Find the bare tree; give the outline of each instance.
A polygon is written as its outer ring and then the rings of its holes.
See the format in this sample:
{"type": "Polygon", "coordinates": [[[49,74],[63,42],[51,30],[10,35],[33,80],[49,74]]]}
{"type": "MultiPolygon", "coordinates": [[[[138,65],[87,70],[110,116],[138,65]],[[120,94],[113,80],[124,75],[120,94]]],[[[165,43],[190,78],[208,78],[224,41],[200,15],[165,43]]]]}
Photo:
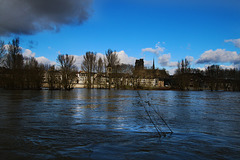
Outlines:
{"type": "Polygon", "coordinates": [[[62,78],[61,82],[64,89],[69,90],[73,88],[73,84],[75,79],[76,79],[77,67],[75,65],[75,61],[76,61],[74,57],[75,56],[67,55],[69,54],[64,55],[60,54],[57,58],[57,62],[59,63],[60,67],[61,78],[62,78]]]}
{"type": "Polygon", "coordinates": [[[82,64],[81,66],[82,70],[86,72],[87,74],[87,88],[91,88],[92,86],[92,81],[91,79],[93,78],[91,78],[93,74],[96,69],[96,54],[92,52],[86,52],[85,56],[84,54],[84,59],[82,64]]]}
{"type": "Polygon", "coordinates": [[[179,61],[178,64],[178,69],[176,70],[176,74],[190,73],[190,69],[191,71],[190,66],[190,62],[186,59],[184,60],[183,58],[180,63],[179,61]]]}
{"type": "Polygon", "coordinates": [[[8,48],[8,53],[6,59],[6,67],[10,69],[18,69],[22,68],[24,63],[23,59],[24,59],[22,55],[22,50],[20,46],[19,45],[19,38],[17,38],[12,40],[12,43],[9,43],[8,48]]]}
{"type": "Polygon", "coordinates": [[[113,71],[114,73],[115,71],[113,70],[117,67],[116,66],[120,64],[120,61],[116,52],[115,50],[114,53],[111,49],[108,49],[107,53],[106,51],[106,58],[107,66],[108,66],[112,67],[113,71]]]}
{"type": "Polygon", "coordinates": [[[187,89],[188,91],[188,87],[190,82],[190,70],[191,72],[190,66],[190,62],[186,59],[182,59],[181,62],[178,62],[178,69],[177,69],[175,74],[176,80],[176,87],[181,90],[185,90],[187,89]]]}
{"type": "Polygon", "coordinates": [[[101,57],[100,57],[97,62],[97,73],[103,73],[104,62],[103,61],[101,57]]]}
{"type": "MultiPolygon", "coordinates": [[[[43,83],[44,66],[39,64],[38,63],[34,57],[30,58],[26,57],[23,57],[21,48],[19,44],[19,39],[17,38],[12,40],[12,43],[9,43],[7,51],[8,51],[5,57],[4,61],[4,65],[6,68],[5,78],[5,82],[4,86],[7,88],[14,89],[41,89],[42,81],[43,83]]],[[[5,52],[1,50],[1,54],[5,52]]],[[[4,43],[0,44],[4,46],[4,43]]]]}
{"type": "Polygon", "coordinates": [[[3,74],[4,70],[2,67],[3,67],[3,58],[5,54],[6,50],[5,51],[5,46],[4,41],[1,41],[0,39],[0,87],[3,87],[4,85],[4,78],[3,74]]]}
{"type": "Polygon", "coordinates": [[[42,85],[43,79],[45,68],[43,64],[39,64],[35,58],[34,57],[28,58],[25,57],[24,72],[24,88],[27,89],[41,89],[42,85]]]}
{"type": "Polygon", "coordinates": [[[55,65],[52,65],[52,67],[51,65],[47,71],[47,78],[48,86],[50,90],[60,89],[61,87],[61,80],[59,72],[60,73],[59,71],[55,69],[55,65]]]}
{"type": "Polygon", "coordinates": [[[22,53],[21,47],[19,45],[19,38],[17,38],[12,40],[12,43],[9,42],[8,48],[4,65],[8,70],[8,72],[7,74],[9,75],[6,80],[6,86],[7,88],[20,89],[24,87],[24,78],[23,74],[24,74],[23,70],[24,64],[24,59],[22,53]]]}
{"type": "Polygon", "coordinates": [[[126,87],[129,87],[129,81],[127,81],[128,78],[128,80],[132,78],[134,69],[134,66],[129,64],[122,64],[120,65],[119,66],[119,71],[117,71],[121,74],[119,74],[120,78],[120,88],[126,89],[126,87]]]}
{"type": "Polygon", "coordinates": [[[120,63],[120,61],[116,52],[115,50],[114,53],[111,49],[107,49],[109,50],[106,53],[106,64],[108,69],[111,69],[111,71],[108,76],[109,76],[109,90],[111,87],[112,82],[116,88],[118,82],[118,78],[114,78],[117,77],[118,71],[118,69],[117,69],[120,63]]]}
{"type": "Polygon", "coordinates": [[[216,90],[220,89],[219,88],[219,82],[220,74],[220,70],[222,70],[219,65],[210,65],[212,66],[208,66],[206,69],[207,80],[208,86],[209,86],[211,91],[216,90]]]}
{"type": "Polygon", "coordinates": [[[123,73],[127,74],[132,75],[134,70],[134,66],[130,64],[123,64],[123,62],[120,66],[120,70],[118,70],[122,73],[123,73]]]}
{"type": "Polygon", "coordinates": [[[4,41],[0,40],[0,67],[4,66],[3,65],[3,58],[6,52],[5,44],[4,41]]]}
{"type": "Polygon", "coordinates": [[[101,79],[103,75],[103,71],[104,63],[101,57],[100,57],[97,62],[97,84],[99,89],[99,87],[102,88],[101,83],[101,79]]]}

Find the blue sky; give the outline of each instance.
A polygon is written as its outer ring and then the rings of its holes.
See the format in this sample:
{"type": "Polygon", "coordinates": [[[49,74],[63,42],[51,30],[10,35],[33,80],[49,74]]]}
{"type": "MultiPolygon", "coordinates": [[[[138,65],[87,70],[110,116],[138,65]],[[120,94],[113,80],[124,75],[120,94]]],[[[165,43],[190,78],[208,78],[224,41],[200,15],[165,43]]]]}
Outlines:
{"type": "Polygon", "coordinates": [[[89,16],[80,24],[74,24],[72,23],[60,25],[59,30],[49,29],[43,29],[32,34],[20,33],[14,33],[6,35],[2,35],[1,39],[7,42],[13,38],[18,36],[25,55],[34,56],[40,61],[47,62],[47,59],[54,62],[59,53],[65,54],[76,55],[79,66],[82,59],[82,55],[89,51],[99,53],[98,55],[104,54],[107,49],[117,50],[121,59],[121,62],[134,64],[135,59],[144,58],[146,64],[151,65],[154,57],[156,66],[160,68],[166,68],[171,74],[176,67],[176,62],[187,57],[191,61],[191,66],[197,68],[203,68],[207,65],[218,64],[224,67],[239,67],[240,61],[240,9],[240,0],[216,0],[208,1],[204,0],[200,1],[196,0],[178,0],[162,1],[150,0],[146,1],[142,0],[96,0],[91,3],[87,9],[89,16]]]}

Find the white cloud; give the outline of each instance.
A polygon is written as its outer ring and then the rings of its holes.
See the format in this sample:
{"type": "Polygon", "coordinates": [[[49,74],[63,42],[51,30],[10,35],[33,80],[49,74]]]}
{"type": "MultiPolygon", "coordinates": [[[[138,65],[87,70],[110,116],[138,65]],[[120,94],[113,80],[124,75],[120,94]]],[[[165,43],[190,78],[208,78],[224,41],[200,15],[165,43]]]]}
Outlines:
{"type": "Polygon", "coordinates": [[[169,65],[169,67],[177,67],[178,63],[179,62],[170,62],[169,65]]]}
{"type": "MultiPolygon", "coordinates": [[[[173,62],[169,61],[171,60],[171,55],[169,52],[168,54],[164,54],[160,56],[159,55],[158,62],[162,67],[166,67],[169,69],[167,69],[170,75],[176,74],[175,73],[175,72],[177,68],[178,64],[178,62],[173,62]]],[[[186,59],[190,62],[194,61],[194,58],[191,56],[187,56],[186,59]]]]}
{"type": "Polygon", "coordinates": [[[158,61],[159,64],[161,64],[161,66],[168,66],[171,56],[170,53],[168,54],[164,54],[161,56],[159,56],[158,61]]]}
{"type": "Polygon", "coordinates": [[[81,69],[81,65],[83,61],[84,57],[83,59],[83,55],[79,56],[78,55],[74,55],[74,56],[76,60],[75,65],[80,69],[81,69]]]}
{"type": "Polygon", "coordinates": [[[10,49],[9,48],[9,44],[6,44],[2,47],[6,50],[10,49]]]}
{"type": "Polygon", "coordinates": [[[207,67],[205,64],[205,67],[198,67],[196,68],[202,71],[205,71],[207,67]]]}
{"type": "Polygon", "coordinates": [[[137,58],[133,57],[130,57],[125,53],[126,52],[122,50],[122,51],[117,52],[117,54],[120,60],[120,63],[129,64],[134,65],[137,58]]]}
{"type": "MultiPolygon", "coordinates": [[[[81,56],[75,55],[74,56],[76,60],[75,64],[81,71],[81,66],[84,59],[84,55],[79,55],[81,56]]],[[[100,57],[104,60],[105,57],[106,56],[101,53],[97,53],[96,56],[97,61],[100,57]]]]}
{"type": "Polygon", "coordinates": [[[220,62],[224,63],[228,62],[233,63],[240,63],[240,55],[238,55],[236,51],[227,51],[224,49],[218,49],[214,51],[213,50],[209,50],[204,52],[197,61],[197,63],[212,63],[210,62],[216,63],[220,63],[220,62]]]}
{"type": "Polygon", "coordinates": [[[152,67],[153,63],[153,61],[150,61],[144,60],[144,66],[151,67],[152,67]]]}
{"type": "Polygon", "coordinates": [[[231,39],[223,41],[225,42],[229,42],[233,43],[235,47],[240,48],[240,38],[238,39],[231,39]]]}
{"type": "MultiPolygon", "coordinates": [[[[160,46],[160,42],[159,42],[155,45],[155,49],[151,48],[146,48],[142,49],[142,52],[150,52],[155,54],[158,55],[163,52],[164,52],[165,48],[160,46]]],[[[162,43],[165,44],[165,42],[162,43]]]]}
{"type": "Polygon", "coordinates": [[[226,69],[232,69],[236,68],[236,65],[228,65],[230,66],[224,65],[220,65],[221,68],[226,69]]]}
{"type": "Polygon", "coordinates": [[[30,57],[28,58],[33,57],[37,60],[38,63],[45,64],[56,65],[56,62],[52,61],[51,61],[47,58],[43,56],[39,57],[35,57],[36,55],[37,54],[33,52],[29,49],[25,49],[23,53],[24,58],[25,57],[30,57]]]}
{"type": "Polygon", "coordinates": [[[174,75],[176,70],[176,68],[171,68],[166,71],[168,71],[170,75],[174,75]]]}
{"type": "Polygon", "coordinates": [[[35,53],[28,49],[25,49],[24,53],[23,51],[23,56],[26,57],[35,57],[35,53]]]}
{"type": "MultiPolygon", "coordinates": [[[[116,52],[116,54],[117,54],[120,61],[120,63],[129,64],[134,65],[135,64],[135,60],[138,59],[134,57],[130,57],[124,52],[126,51],[121,50],[123,51],[116,52]]],[[[83,59],[84,55],[78,56],[79,55],[74,55],[75,59],[76,59],[76,63],[75,63],[78,68],[80,69],[81,67],[81,65],[84,59],[84,57],[83,59]]],[[[99,53],[97,53],[96,55],[97,59],[96,57],[97,61],[100,57],[104,60],[105,58],[105,54],[99,53]]]]}
{"type": "Polygon", "coordinates": [[[220,65],[221,68],[226,69],[236,69],[236,68],[240,69],[240,64],[233,64],[229,65],[220,65]]]}
{"type": "Polygon", "coordinates": [[[41,56],[42,57],[36,57],[36,59],[38,62],[39,63],[45,64],[56,65],[56,62],[52,61],[51,61],[45,57],[41,56]]]}
{"type": "Polygon", "coordinates": [[[170,62],[171,56],[171,55],[169,52],[168,54],[164,54],[161,56],[159,56],[158,61],[159,64],[164,67],[176,67],[178,62],[170,62]]]}
{"type": "Polygon", "coordinates": [[[194,57],[190,56],[186,56],[186,58],[190,63],[194,61],[194,57]]]}
{"type": "Polygon", "coordinates": [[[101,53],[97,53],[96,56],[98,61],[99,58],[103,58],[101,59],[104,60],[106,56],[105,55],[101,53]]]}

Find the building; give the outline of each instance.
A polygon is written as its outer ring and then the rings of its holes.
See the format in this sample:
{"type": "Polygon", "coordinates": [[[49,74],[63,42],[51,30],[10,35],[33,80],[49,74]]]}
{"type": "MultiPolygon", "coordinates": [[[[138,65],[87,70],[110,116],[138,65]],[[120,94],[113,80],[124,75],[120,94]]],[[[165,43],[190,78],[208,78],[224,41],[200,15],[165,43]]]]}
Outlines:
{"type": "Polygon", "coordinates": [[[140,60],[136,60],[135,65],[135,70],[143,70],[144,68],[144,60],[142,59],[138,59],[140,60]]]}
{"type": "MultiPolygon", "coordinates": [[[[91,73],[91,84],[90,88],[105,88],[128,89],[159,89],[165,87],[164,82],[164,81],[168,76],[168,75],[165,70],[155,69],[154,61],[152,67],[153,68],[149,69],[144,68],[144,60],[142,59],[138,59],[140,60],[136,60],[134,68],[132,73],[128,73],[122,72],[117,70],[113,72],[111,67],[109,65],[106,69],[106,73],[96,74],[98,73],[91,73]]],[[[61,76],[59,72],[60,71],[53,70],[55,71],[49,71],[45,74],[44,87],[55,89],[62,88],[61,83],[61,76]],[[55,75],[52,78],[51,75],[55,75]]],[[[76,79],[73,80],[73,87],[76,88],[85,88],[89,87],[88,83],[88,73],[83,71],[81,71],[76,73],[76,79]]]]}
{"type": "Polygon", "coordinates": [[[166,70],[155,69],[155,66],[154,61],[153,59],[153,64],[151,68],[152,69],[148,69],[144,68],[144,64],[143,59],[138,59],[140,60],[136,60],[135,65],[135,69],[133,73],[133,77],[134,77],[136,83],[135,84],[134,83],[135,87],[144,88],[161,88],[165,87],[164,82],[169,76],[166,71],[166,70]]]}

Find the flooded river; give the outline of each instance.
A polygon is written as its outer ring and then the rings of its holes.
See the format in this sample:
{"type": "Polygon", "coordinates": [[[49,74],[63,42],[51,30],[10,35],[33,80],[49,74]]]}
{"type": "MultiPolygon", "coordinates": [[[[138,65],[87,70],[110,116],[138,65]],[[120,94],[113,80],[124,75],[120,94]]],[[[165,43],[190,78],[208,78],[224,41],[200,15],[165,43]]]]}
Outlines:
{"type": "Polygon", "coordinates": [[[46,90],[36,91],[16,91],[0,90],[0,154],[3,159],[228,159],[240,159],[240,93],[236,92],[210,92],[206,91],[198,92],[162,91],[107,90],[87,89],[75,89],[71,91],[50,91],[46,90]],[[165,137],[160,137],[156,129],[164,130],[168,130],[161,118],[163,119],[174,133],[165,137]]]}

